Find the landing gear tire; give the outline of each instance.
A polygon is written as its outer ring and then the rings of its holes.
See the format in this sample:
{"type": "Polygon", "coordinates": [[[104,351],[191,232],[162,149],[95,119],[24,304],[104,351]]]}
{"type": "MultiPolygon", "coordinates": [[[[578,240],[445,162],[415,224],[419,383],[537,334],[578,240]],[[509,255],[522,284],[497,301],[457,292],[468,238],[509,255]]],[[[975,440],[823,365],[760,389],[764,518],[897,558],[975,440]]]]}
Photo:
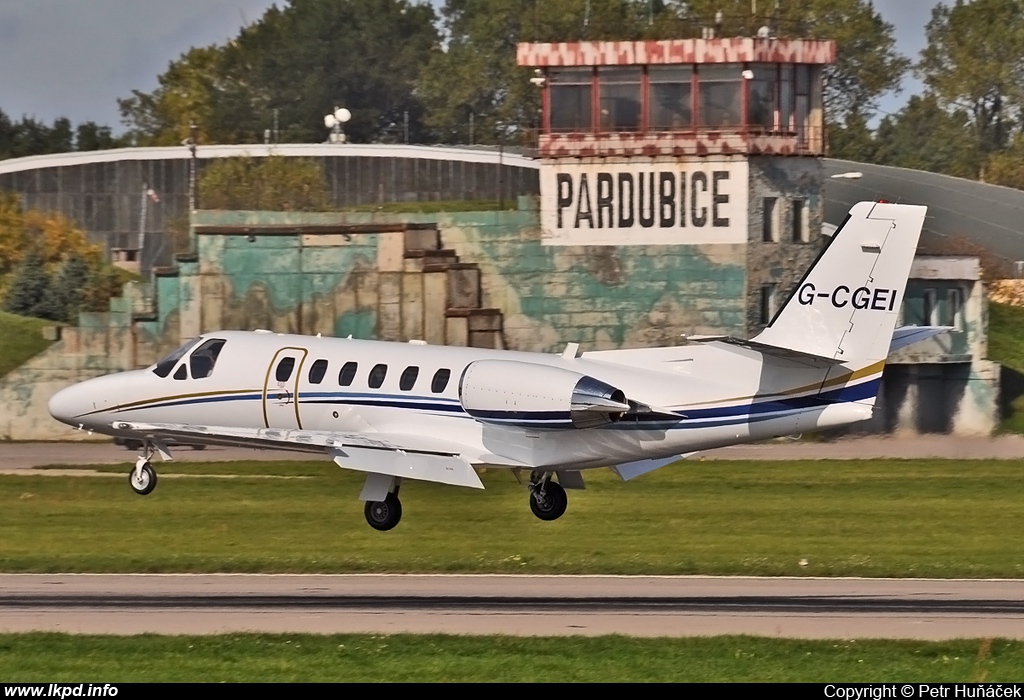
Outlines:
{"type": "Polygon", "coordinates": [[[387,531],[395,527],[400,521],[402,514],[402,508],[399,498],[393,493],[389,493],[384,501],[367,501],[364,508],[364,514],[369,525],[379,531],[387,531]]]}
{"type": "Polygon", "coordinates": [[[129,481],[132,489],[139,495],[146,495],[152,492],[157,483],[157,476],[155,471],[150,463],[146,462],[140,469],[133,469],[129,476],[129,481]]]}
{"type": "Polygon", "coordinates": [[[567,496],[564,489],[558,483],[549,480],[544,484],[537,485],[532,490],[530,496],[530,506],[534,515],[543,521],[552,521],[557,519],[565,513],[567,506],[567,496]]]}

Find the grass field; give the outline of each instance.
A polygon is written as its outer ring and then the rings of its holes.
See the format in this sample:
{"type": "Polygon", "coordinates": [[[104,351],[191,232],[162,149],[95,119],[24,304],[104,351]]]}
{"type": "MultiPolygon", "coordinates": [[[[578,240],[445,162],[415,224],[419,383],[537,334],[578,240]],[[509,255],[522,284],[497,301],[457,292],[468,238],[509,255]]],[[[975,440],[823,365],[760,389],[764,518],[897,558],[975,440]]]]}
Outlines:
{"type": "Polygon", "coordinates": [[[486,492],[409,481],[402,489],[405,518],[393,532],[379,533],[366,526],[358,498],[362,477],[325,463],[250,463],[162,466],[159,488],[147,498],[134,495],[123,478],[0,475],[0,571],[182,572],[471,572],[983,577],[1024,577],[1024,463],[1011,461],[881,460],[778,463],[687,461],[624,484],[605,471],[589,476],[586,492],[571,492],[568,513],[558,521],[544,524],[529,513],[526,491],[506,472],[485,473],[486,492]],[[171,477],[172,473],[244,474],[233,478],[171,477]],[[303,475],[294,479],[246,478],[246,474],[303,475]]]}
{"type": "Polygon", "coordinates": [[[1001,432],[1024,433],[1024,382],[1015,379],[1024,379],[1024,318],[1024,308],[998,303],[989,303],[989,335],[988,354],[989,358],[1002,364],[1004,373],[1003,390],[1017,396],[1004,396],[1003,417],[1000,427],[1001,432]]]}
{"type": "Polygon", "coordinates": [[[0,378],[49,346],[51,342],[42,338],[41,329],[47,325],[54,325],[51,321],[20,316],[0,311],[0,378]]]}
{"type": "Polygon", "coordinates": [[[432,635],[302,635],[146,636],[122,637],[41,634],[0,635],[0,677],[6,682],[178,682],[189,681],[366,682],[465,681],[602,682],[617,681],[736,682],[769,681],[810,682],[1019,682],[1024,675],[1024,643],[1004,640],[960,640],[938,643],[878,640],[807,641],[748,637],[681,638],[573,637],[467,637],[432,635]]]}

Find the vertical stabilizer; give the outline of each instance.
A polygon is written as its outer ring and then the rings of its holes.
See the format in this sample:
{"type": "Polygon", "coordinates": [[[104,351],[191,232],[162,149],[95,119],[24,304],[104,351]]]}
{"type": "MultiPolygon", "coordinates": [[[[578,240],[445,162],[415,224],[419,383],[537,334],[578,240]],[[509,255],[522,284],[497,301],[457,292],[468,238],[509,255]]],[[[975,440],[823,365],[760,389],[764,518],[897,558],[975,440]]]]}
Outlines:
{"type": "Polygon", "coordinates": [[[772,321],[754,340],[759,343],[847,362],[872,362],[886,359],[926,212],[926,207],[885,203],[860,202],[855,206],[772,321]]]}

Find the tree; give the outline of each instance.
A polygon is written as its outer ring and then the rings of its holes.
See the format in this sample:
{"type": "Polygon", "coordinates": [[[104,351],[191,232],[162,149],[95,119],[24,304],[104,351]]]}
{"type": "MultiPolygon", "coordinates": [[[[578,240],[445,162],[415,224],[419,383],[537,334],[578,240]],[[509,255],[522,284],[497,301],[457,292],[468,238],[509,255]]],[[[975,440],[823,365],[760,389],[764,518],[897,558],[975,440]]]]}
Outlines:
{"type": "Polygon", "coordinates": [[[124,124],[129,126],[128,137],[139,144],[166,146],[177,145],[190,136],[190,125],[194,120],[200,129],[199,137],[206,142],[216,140],[216,136],[209,133],[209,129],[231,128],[216,123],[213,116],[217,103],[222,99],[225,91],[223,69],[226,48],[213,46],[204,48],[193,48],[169,65],[168,70],[158,77],[159,87],[150,94],[133,89],[131,97],[117,100],[124,124]]]}
{"type": "Polygon", "coordinates": [[[94,122],[88,121],[77,126],[75,140],[75,151],[88,151],[112,149],[124,145],[121,140],[114,138],[110,127],[98,125],[94,122]]]}
{"type": "Polygon", "coordinates": [[[700,37],[705,29],[714,28],[720,36],[753,36],[761,26],[769,26],[777,36],[836,40],[838,49],[836,64],[825,70],[825,103],[829,120],[842,125],[851,114],[870,115],[882,93],[897,89],[910,62],[896,51],[892,26],[884,22],[868,0],[807,0],[801,3],[758,3],[754,14],[749,0],[694,0],[690,2],[652,2],[648,0],[565,0],[556,3],[537,0],[446,0],[442,13],[448,48],[436,54],[424,71],[420,93],[428,108],[427,121],[443,141],[466,141],[469,113],[474,114],[477,141],[492,143],[513,139],[516,133],[537,127],[538,91],[529,83],[530,71],[516,66],[516,44],[521,41],[554,41],[672,39],[700,37]],[[722,24],[716,22],[717,12],[721,12],[722,24]]]}
{"type": "Polygon", "coordinates": [[[69,219],[61,214],[34,210],[23,210],[18,196],[11,193],[0,193],[0,277],[9,272],[23,261],[26,256],[33,253],[39,255],[45,265],[55,269],[68,255],[79,255],[91,265],[100,262],[102,255],[100,247],[89,243],[84,232],[73,224],[69,219]]]}
{"type": "Polygon", "coordinates": [[[65,117],[56,118],[51,128],[42,122],[30,117],[23,117],[20,122],[14,122],[0,109],[0,159],[67,152],[74,150],[91,150],[114,147],[118,143],[112,136],[109,127],[101,127],[92,122],[85,122],[74,129],[70,120],[65,117]]]}
{"type": "Polygon", "coordinates": [[[414,91],[421,68],[439,46],[434,13],[430,4],[415,4],[405,0],[292,0],[282,8],[274,6],[226,46],[194,49],[181,57],[159,78],[160,86],[151,94],[134,91],[132,96],[119,102],[123,119],[141,143],[173,145],[187,137],[188,123],[193,119],[199,124],[201,141],[245,143],[260,142],[277,117],[284,141],[325,141],[327,134],[322,117],[342,105],[354,114],[345,131],[354,141],[372,141],[395,137],[408,112],[412,139],[420,138],[423,109],[414,91]]]}
{"type": "Polygon", "coordinates": [[[941,3],[934,8],[926,30],[928,42],[915,71],[941,101],[943,106],[963,110],[968,114],[982,153],[989,154],[1005,146],[1013,122],[1019,118],[1024,96],[1021,86],[1024,75],[1024,0],[975,0],[969,3],[957,0],[952,7],[941,3]]]}
{"type": "Polygon", "coordinates": [[[15,269],[3,307],[6,311],[21,315],[39,317],[43,309],[42,303],[50,284],[50,277],[45,268],[42,256],[35,251],[26,256],[22,263],[15,269]]]}
{"type": "Polygon", "coordinates": [[[843,159],[860,162],[875,162],[878,145],[865,117],[859,112],[854,112],[847,116],[845,124],[835,124],[829,129],[828,136],[829,155],[834,158],[843,159]]]}
{"type": "Polygon", "coordinates": [[[330,200],[322,167],[314,161],[280,157],[261,158],[230,158],[220,159],[204,168],[198,184],[205,209],[294,211],[320,211],[328,208],[330,200]]]}
{"type": "Polygon", "coordinates": [[[936,95],[927,93],[923,96],[913,96],[902,110],[895,115],[884,118],[875,132],[876,149],[873,162],[883,164],[942,173],[959,177],[976,178],[985,157],[978,145],[969,116],[963,110],[949,111],[943,109],[936,95]]]}
{"type": "Polygon", "coordinates": [[[985,165],[983,179],[990,183],[1024,190],[1024,134],[1018,133],[1008,147],[991,155],[985,165]]]}
{"type": "Polygon", "coordinates": [[[77,321],[79,311],[83,310],[90,273],[89,264],[79,255],[69,255],[50,283],[35,313],[28,314],[52,320],[73,323],[77,321]]]}

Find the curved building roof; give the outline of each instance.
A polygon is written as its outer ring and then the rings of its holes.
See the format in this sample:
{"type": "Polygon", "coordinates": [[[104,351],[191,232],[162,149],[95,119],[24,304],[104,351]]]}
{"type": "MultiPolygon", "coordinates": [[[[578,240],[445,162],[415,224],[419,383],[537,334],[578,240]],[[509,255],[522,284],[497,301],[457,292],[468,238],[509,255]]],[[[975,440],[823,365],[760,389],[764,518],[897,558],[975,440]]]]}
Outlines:
{"type": "Polygon", "coordinates": [[[943,241],[963,237],[1011,261],[1024,260],[1024,191],[930,172],[833,159],[824,159],[825,178],[845,172],[860,172],[864,175],[858,179],[826,179],[823,190],[825,202],[824,222],[838,226],[854,203],[865,200],[879,200],[926,205],[928,210],[922,242],[929,247],[943,241]]]}

